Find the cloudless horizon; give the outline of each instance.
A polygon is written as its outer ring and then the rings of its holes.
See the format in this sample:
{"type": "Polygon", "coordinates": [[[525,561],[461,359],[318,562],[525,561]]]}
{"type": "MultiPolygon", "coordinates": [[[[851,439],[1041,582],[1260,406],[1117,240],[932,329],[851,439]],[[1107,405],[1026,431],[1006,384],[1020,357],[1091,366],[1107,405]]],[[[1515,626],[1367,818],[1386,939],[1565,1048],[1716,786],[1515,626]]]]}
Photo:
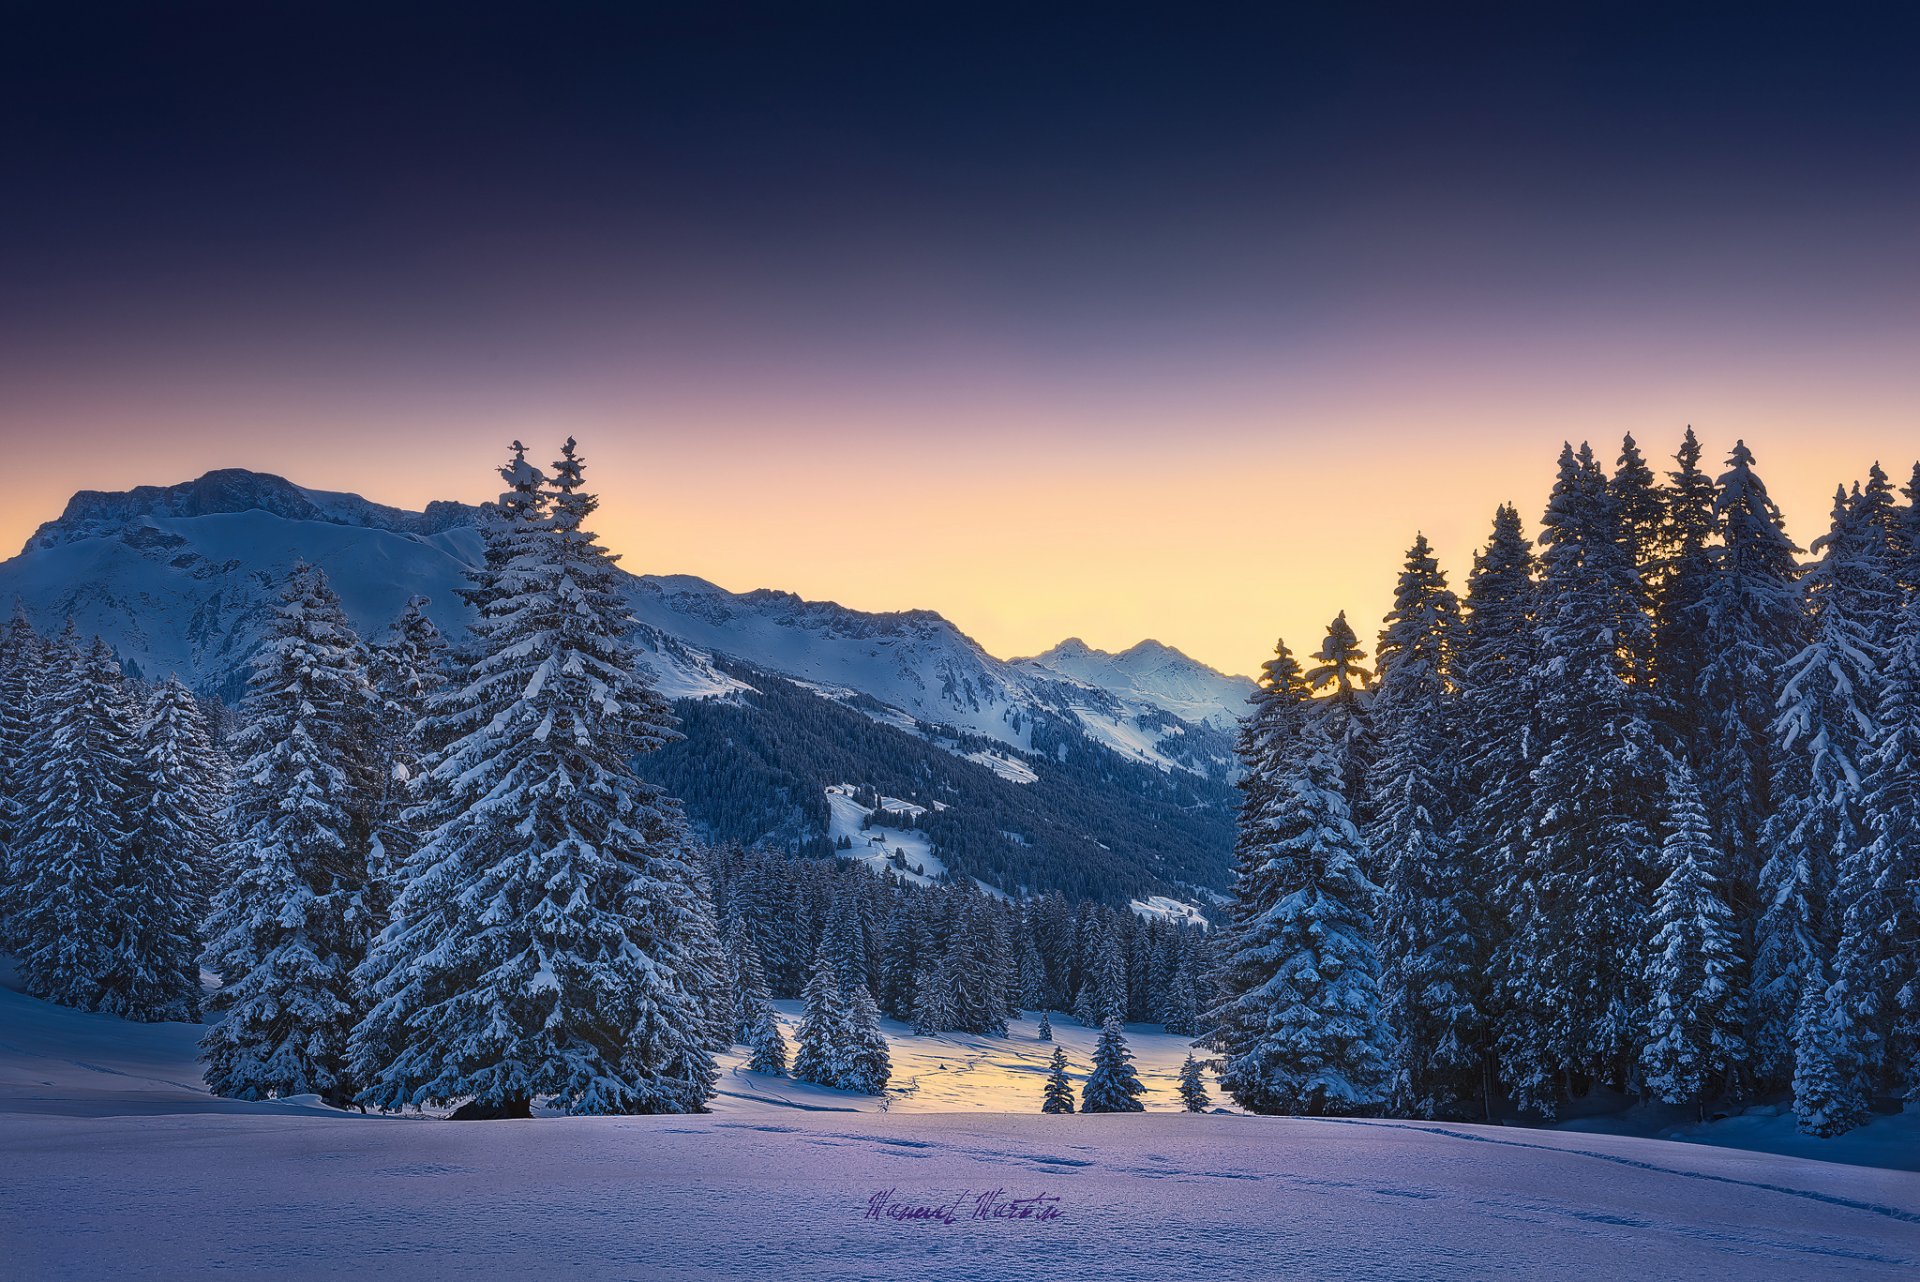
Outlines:
{"type": "Polygon", "coordinates": [[[0,438],[13,465],[0,545],[9,554],[75,490],[173,484],[217,467],[247,467],[397,505],[489,497],[505,442],[521,436],[543,461],[575,434],[604,502],[599,529],[634,571],[697,574],[734,590],[771,586],[865,610],[937,609],[998,656],[1037,653],[1071,634],[1111,651],[1151,636],[1228,672],[1254,672],[1278,635],[1309,651],[1340,608],[1370,644],[1407,543],[1424,530],[1459,589],[1497,503],[1513,500],[1535,530],[1562,439],[1590,440],[1610,467],[1627,430],[1659,471],[1691,422],[1715,465],[1744,437],[1802,546],[1824,529],[1831,492],[1878,460],[1903,484],[1920,443],[1920,97],[1905,12],[1770,5],[1048,7],[704,4],[276,6],[28,6],[0,58],[16,198],[0,204],[0,438]]]}

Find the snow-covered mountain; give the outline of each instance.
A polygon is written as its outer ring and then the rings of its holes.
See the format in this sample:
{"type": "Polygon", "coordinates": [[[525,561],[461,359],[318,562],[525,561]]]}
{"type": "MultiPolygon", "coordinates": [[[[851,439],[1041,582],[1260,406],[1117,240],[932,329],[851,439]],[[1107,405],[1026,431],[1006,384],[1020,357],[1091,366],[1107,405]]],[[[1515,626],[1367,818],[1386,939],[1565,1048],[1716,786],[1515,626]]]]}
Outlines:
{"type": "MultiPolygon", "coordinates": [[[[357,628],[377,636],[414,594],[430,597],[429,615],[450,635],[465,629],[465,608],[457,592],[481,552],[474,507],[444,501],[412,513],[351,495],[305,489],[279,477],[232,468],[177,485],[76,494],[61,517],[40,527],[19,556],[0,564],[0,603],[18,597],[43,629],[72,618],[82,633],[106,636],[130,665],[149,677],[177,673],[205,692],[236,694],[287,569],[303,558],[325,568],[357,628]]],[[[1035,659],[1010,663],[993,657],[941,615],[927,610],[872,614],[767,589],[735,594],[693,576],[630,577],[630,600],[663,692],[673,699],[724,694],[741,683],[714,668],[719,655],[805,683],[827,697],[868,696],[896,723],[947,726],[1023,751],[1031,750],[1036,717],[1064,721],[1129,760],[1217,775],[1228,768],[1219,729],[1229,723],[1247,686],[1153,642],[1110,656],[1071,642],[1035,659]]]]}
{"type": "Polygon", "coordinates": [[[1078,638],[1069,638],[1040,655],[1013,661],[1021,670],[1062,676],[1165,711],[1186,721],[1209,724],[1222,731],[1231,731],[1246,711],[1246,700],[1256,687],[1250,678],[1225,674],[1157,641],[1147,639],[1117,654],[1092,648],[1078,638]]]}

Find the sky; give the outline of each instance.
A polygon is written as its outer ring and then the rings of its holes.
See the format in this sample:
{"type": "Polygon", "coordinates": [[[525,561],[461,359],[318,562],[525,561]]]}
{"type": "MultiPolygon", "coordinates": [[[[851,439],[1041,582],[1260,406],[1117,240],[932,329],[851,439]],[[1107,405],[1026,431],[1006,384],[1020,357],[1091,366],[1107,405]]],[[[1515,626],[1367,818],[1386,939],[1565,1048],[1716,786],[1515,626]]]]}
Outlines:
{"type": "Polygon", "coordinates": [[[1625,431],[1663,459],[1691,422],[1715,459],[1746,438],[1802,545],[1820,531],[1833,487],[1879,458],[1902,482],[1920,448],[1920,93],[1913,18],[1868,6],[1557,4],[1098,5],[890,4],[59,4],[25,0],[0,45],[0,441],[9,463],[0,548],[15,548],[75,490],[177,482],[216,467],[249,467],[399,505],[491,497],[506,442],[522,436],[543,459],[576,435],[603,500],[600,531],[634,571],[698,574],[735,590],[769,585],[867,610],[935,608],[1000,656],[1034,653],[1071,634],[1112,650],[1151,635],[1228,671],[1253,671],[1279,636],[1310,650],[1337,609],[1372,636],[1407,544],[1424,530],[1459,585],[1500,501],[1538,520],[1561,441],[1589,439],[1611,460],[1625,431]]]}

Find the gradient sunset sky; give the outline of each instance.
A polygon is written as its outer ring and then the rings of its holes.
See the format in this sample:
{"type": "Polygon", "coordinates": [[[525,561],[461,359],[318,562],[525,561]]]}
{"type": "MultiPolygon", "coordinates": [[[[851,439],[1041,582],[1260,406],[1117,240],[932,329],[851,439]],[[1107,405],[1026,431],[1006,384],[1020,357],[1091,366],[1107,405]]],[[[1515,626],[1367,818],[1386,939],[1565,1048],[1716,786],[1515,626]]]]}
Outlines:
{"type": "Polygon", "coordinates": [[[1692,422],[1716,462],[1744,436],[1802,545],[1821,531],[1833,486],[1879,458],[1902,483],[1920,449],[1920,90],[1912,19],[1862,6],[1424,3],[1412,5],[288,4],[11,5],[0,57],[6,183],[0,205],[0,431],[9,463],[0,548],[11,552],[77,488],[118,489],[242,465],[400,505],[490,497],[505,442],[524,436],[543,459],[576,434],[603,499],[601,531],[634,571],[697,573],[735,590],[768,585],[865,609],[936,608],[1001,656],[1037,652],[1068,634],[1114,649],[1151,635],[1229,671],[1253,671],[1279,634],[1308,650],[1340,607],[1369,642],[1415,530],[1434,540],[1458,587],[1498,501],[1516,500],[1534,529],[1561,440],[1591,438],[1609,463],[1630,430],[1659,468],[1692,422]]]}

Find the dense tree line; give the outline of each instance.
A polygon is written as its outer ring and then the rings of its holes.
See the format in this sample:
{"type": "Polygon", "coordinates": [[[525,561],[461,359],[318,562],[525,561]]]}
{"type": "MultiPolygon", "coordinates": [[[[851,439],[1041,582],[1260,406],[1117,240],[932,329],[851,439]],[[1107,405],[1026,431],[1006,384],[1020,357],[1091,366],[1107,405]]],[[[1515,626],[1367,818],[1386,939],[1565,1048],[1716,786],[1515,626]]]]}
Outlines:
{"type": "Polygon", "coordinates": [[[1501,507],[1459,599],[1422,537],[1410,549],[1369,671],[1343,615],[1306,669],[1282,643],[1266,666],[1238,745],[1245,771],[1236,850],[1236,894],[1208,1038],[1223,1054],[1222,1084],[1242,1105],[1263,1111],[1469,1116],[1516,1109],[1547,1117],[1596,1092],[1703,1108],[1789,1093],[1804,1129],[1830,1135],[1859,1124],[1876,1104],[1920,1090],[1920,472],[1900,503],[1881,469],[1836,495],[1829,528],[1802,562],[1743,442],[1713,478],[1690,430],[1663,485],[1628,436],[1611,477],[1587,447],[1564,449],[1536,547],[1512,506],[1501,507]]]}

